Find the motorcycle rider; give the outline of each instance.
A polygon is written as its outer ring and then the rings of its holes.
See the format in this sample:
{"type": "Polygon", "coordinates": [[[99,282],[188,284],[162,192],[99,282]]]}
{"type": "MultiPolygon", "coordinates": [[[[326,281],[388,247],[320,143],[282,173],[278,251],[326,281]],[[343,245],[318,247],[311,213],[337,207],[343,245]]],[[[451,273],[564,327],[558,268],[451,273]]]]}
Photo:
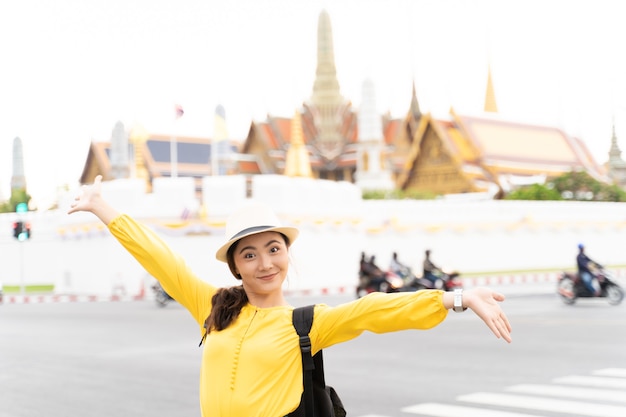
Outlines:
{"type": "Polygon", "coordinates": [[[403,282],[403,286],[407,288],[411,288],[415,286],[417,279],[413,273],[410,267],[402,263],[398,260],[398,256],[396,252],[392,252],[392,257],[390,261],[389,270],[401,278],[403,282]]]}
{"type": "Polygon", "coordinates": [[[432,282],[434,287],[439,277],[440,272],[441,272],[440,268],[435,265],[430,258],[431,251],[428,248],[425,252],[425,258],[423,262],[423,278],[425,278],[432,282]]]}
{"type": "Polygon", "coordinates": [[[366,256],[365,252],[361,252],[360,263],[359,274],[361,275],[365,274],[365,273],[367,269],[367,263],[366,256]]]}
{"type": "Polygon", "coordinates": [[[364,252],[361,252],[360,267],[360,277],[367,279],[367,286],[371,285],[375,287],[377,291],[381,291],[381,285],[386,282],[385,275],[383,271],[376,265],[375,261],[375,257],[376,256],[372,255],[369,260],[366,260],[366,256],[364,252]]]}
{"type": "Polygon", "coordinates": [[[596,296],[600,295],[599,286],[597,289],[594,285],[593,281],[595,277],[591,271],[594,266],[601,267],[601,265],[589,258],[586,254],[584,245],[582,243],[578,243],[578,249],[579,251],[576,259],[577,263],[578,273],[588,291],[596,296]]]}
{"type": "Polygon", "coordinates": [[[401,263],[398,259],[397,253],[393,252],[389,267],[390,271],[403,278],[408,274],[408,267],[401,263]]]}

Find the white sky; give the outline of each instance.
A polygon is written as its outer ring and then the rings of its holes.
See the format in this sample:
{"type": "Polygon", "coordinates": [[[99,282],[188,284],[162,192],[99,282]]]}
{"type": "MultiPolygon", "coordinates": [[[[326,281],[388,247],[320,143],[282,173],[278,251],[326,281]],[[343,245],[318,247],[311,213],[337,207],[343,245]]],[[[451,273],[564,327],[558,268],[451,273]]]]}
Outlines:
{"type": "Polygon", "coordinates": [[[264,120],[267,114],[289,117],[311,94],[316,68],[317,24],[320,11],[326,8],[331,18],[338,77],[342,94],[358,107],[364,78],[371,78],[376,86],[378,110],[400,118],[408,109],[413,79],[422,111],[446,118],[451,105],[459,114],[482,114],[489,61],[491,65],[500,115],[508,119],[560,127],[584,140],[599,163],[606,162],[614,120],[619,144],[626,152],[626,28],[621,0],[221,0],[22,0],[0,2],[0,196],[9,197],[13,139],[17,136],[23,141],[28,192],[43,206],[53,199],[57,185],[76,185],[85,162],[90,141],[107,141],[118,119],[128,126],[137,123],[153,132],[212,137],[214,107],[224,105],[230,137],[244,140],[252,120],[264,120]],[[173,109],[177,102],[185,108],[185,116],[174,124],[173,109]]]}

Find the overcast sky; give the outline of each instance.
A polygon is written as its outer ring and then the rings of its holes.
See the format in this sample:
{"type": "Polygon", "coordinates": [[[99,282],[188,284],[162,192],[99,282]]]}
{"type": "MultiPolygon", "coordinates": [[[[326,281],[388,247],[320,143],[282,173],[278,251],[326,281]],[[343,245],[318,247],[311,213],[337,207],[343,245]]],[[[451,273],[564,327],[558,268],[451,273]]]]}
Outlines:
{"type": "Polygon", "coordinates": [[[487,72],[490,63],[501,118],[559,127],[585,141],[599,163],[606,162],[614,120],[619,144],[626,149],[626,32],[620,0],[324,0],[22,0],[0,4],[0,194],[9,198],[13,139],[20,136],[24,145],[25,167],[29,193],[42,204],[53,198],[57,185],[75,186],[84,166],[90,141],[107,141],[116,122],[141,125],[151,132],[212,137],[214,107],[224,105],[230,137],[244,140],[252,120],[264,120],[267,114],[289,117],[311,94],[315,74],[318,18],[322,9],[329,11],[333,32],[337,72],[342,94],[359,106],[363,81],[370,77],[375,84],[379,111],[399,118],[407,111],[414,79],[421,110],[445,118],[451,106],[460,114],[480,115],[483,109],[487,72]],[[186,114],[174,123],[174,107],[179,102],[186,114]]]}

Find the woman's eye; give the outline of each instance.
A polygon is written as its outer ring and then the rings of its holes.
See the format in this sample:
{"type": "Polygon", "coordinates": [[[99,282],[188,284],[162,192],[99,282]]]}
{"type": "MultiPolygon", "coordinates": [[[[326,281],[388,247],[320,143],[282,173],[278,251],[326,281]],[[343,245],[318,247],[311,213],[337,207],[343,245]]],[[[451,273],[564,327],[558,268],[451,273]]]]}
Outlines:
{"type": "Polygon", "coordinates": [[[272,247],[270,250],[271,253],[275,253],[279,251],[279,248],[277,247],[272,247]]]}
{"type": "Polygon", "coordinates": [[[247,259],[252,259],[254,256],[254,254],[250,253],[246,253],[245,255],[244,253],[244,258],[247,259]]]}

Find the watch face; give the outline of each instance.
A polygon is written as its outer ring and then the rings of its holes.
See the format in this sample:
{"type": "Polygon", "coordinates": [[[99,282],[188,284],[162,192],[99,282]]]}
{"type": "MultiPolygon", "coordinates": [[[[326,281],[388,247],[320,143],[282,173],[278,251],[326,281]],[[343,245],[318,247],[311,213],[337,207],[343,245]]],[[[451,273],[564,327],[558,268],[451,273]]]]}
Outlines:
{"type": "Polygon", "coordinates": [[[465,310],[463,307],[462,302],[462,290],[458,289],[457,288],[454,292],[454,299],[453,304],[455,313],[456,312],[461,312],[465,310]]]}

